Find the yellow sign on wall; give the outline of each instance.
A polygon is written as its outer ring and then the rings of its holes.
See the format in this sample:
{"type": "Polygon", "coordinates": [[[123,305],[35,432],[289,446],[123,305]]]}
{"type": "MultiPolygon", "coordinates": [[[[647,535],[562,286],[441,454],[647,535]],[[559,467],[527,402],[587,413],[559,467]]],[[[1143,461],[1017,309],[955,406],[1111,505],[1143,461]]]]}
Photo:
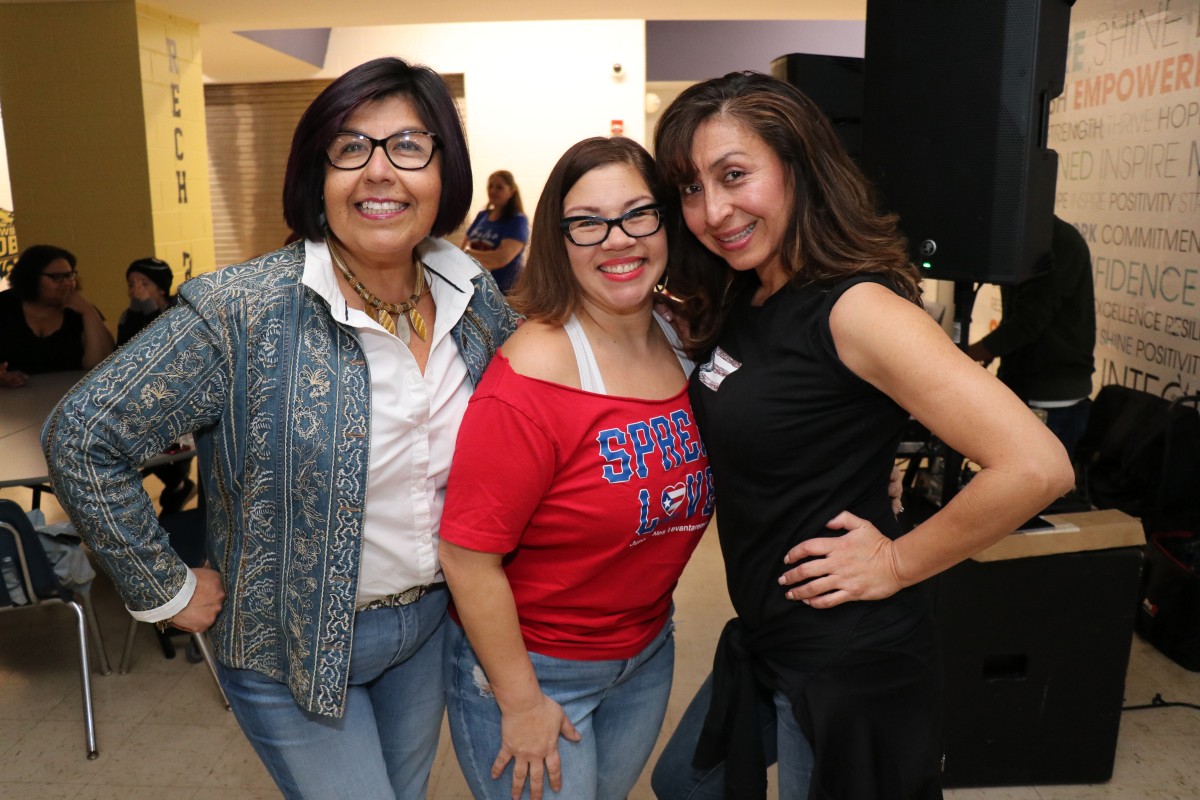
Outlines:
{"type": "Polygon", "coordinates": [[[142,82],[155,247],[155,255],[171,264],[178,282],[215,268],[203,88],[199,43],[199,26],[140,4],[137,13],[142,82]]]}
{"type": "Polygon", "coordinates": [[[0,208],[0,280],[6,277],[11,270],[19,254],[14,224],[14,213],[10,210],[0,208]]]}

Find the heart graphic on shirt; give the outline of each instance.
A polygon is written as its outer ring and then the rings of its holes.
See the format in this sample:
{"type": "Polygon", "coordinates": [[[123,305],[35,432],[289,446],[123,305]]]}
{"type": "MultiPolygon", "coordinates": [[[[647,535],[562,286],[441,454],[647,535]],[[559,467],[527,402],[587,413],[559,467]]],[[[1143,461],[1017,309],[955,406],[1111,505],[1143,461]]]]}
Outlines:
{"type": "Polygon", "coordinates": [[[669,517],[673,516],[680,508],[686,497],[686,486],[682,483],[678,483],[664,489],[661,496],[661,503],[665,513],[669,517]]]}

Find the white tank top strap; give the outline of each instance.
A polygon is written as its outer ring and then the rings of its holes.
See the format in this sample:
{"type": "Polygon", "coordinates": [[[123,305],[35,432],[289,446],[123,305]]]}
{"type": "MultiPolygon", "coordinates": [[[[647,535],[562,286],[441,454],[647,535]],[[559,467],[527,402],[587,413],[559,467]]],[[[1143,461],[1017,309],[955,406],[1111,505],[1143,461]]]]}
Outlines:
{"type": "Polygon", "coordinates": [[[575,354],[582,390],[596,394],[607,394],[601,374],[593,351],[581,324],[573,313],[563,326],[571,342],[575,354]]]}
{"type": "MultiPolygon", "coordinates": [[[[572,314],[563,326],[573,347],[582,390],[597,394],[607,394],[603,379],[591,345],[579,320],[572,314]]],[[[674,350],[685,376],[690,377],[695,365],[682,351],[682,343],[674,327],[655,311],[654,316],[674,350]]]]}
{"type": "Polygon", "coordinates": [[[694,362],[687,357],[683,351],[682,346],[682,342],[673,326],[656,311],[653,314],[673,348],[686,377],[690,377],[695,366],[694,362]]]}

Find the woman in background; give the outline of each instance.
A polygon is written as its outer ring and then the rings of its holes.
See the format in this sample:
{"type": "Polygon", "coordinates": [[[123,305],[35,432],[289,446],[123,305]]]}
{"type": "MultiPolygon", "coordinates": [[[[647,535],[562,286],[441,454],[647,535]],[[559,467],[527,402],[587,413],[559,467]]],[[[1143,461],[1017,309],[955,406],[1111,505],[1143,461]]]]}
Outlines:
{"type": "Polygon", "coordinates": [[[506,170],[499,170],[489,177],[487,187],[488,207],[480,212],[468,228],[462,247],[470,255],[477,259],[485,269],[489,270],[503,292],[508,295],[515,284],[523,264],[525,247],[529,239],[529,219],[525,216],[519,191],[512,173],[506,170]]]}
{"type": "Polygon", "coordinates": [[[678,350],[674,331],[653,312],[654,291],[667,267],[667,239],[653,161],[641,145],[620,137],[586,139],[568,150],[553,169],[537,209],[531,256],[511,303],[528,318],[493,360],[469,406],[458,441],[443,520],[441,558],[459,622],[449,626],[446,663],[449,724],[460,764],[475,798],[541,797],[548,780],[550,797],[623,800],[635,784],[661,729],[672,680],[674,644],[670,619],[672,592],[713,511],[712,483],[687,396],[688,362],[678,350]]]}
{"type": "Polygon", "coordinates": [[[100,363],[114,348],[113,339],[100,313],[84,296],[79,288],[76,256],[67,250],[49,245],[34,245],[21,252],[9,275],[10,289],[0,293],[0,387],[14,388],[24,385],[29,374],[71,370],[90,369],[100,363]]]}
{"type": "Polygon", "coordinates": [[[675,188],[686,231],[672,241],[672,291],[685,299],[684,312],[701,365],[691,379],[691,397],[721,493],[719,534],[736,618],[725,626],[710,681],[694,702],[709,710],[685,715],[654,772],[655,791],[663,798],[707,796],[764,797],[766,783],[759,697],[776,718],[781,798],[909,800],[940,797],[940,666],[934,624],[920,583],[1000,539],[1073,485],[1072,470],[1060,443],[1006,387],[963,354],[920,307],[918,278],[893,217],[878,215],[872,191],[815,105],[790,84],[756,73],[732,73],[688,88],[665,110],[656,130],[656,152],[662,180],[675,188]],[[905,534],[891,513],[887,485],[901,431],[911,415],[981,468],[949,504],[905,534]],[[807,771],[812,747],[811,792],[807,771]]]}

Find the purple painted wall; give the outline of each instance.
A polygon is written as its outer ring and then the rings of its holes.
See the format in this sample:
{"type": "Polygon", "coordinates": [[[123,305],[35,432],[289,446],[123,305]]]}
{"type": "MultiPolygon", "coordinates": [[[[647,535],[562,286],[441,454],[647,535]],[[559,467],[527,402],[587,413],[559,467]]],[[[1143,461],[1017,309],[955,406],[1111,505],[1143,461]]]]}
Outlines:
{"type": "Polygon", "coordinates": [[[302,29],[235,31],[241,36],[323,69],[331,31],[330,27],[302,29]]]}
{"type": "Polygon", "coordinates": [[[697,81],[724,74],[731,71],[749,69],[770,73],[771,60],[789,53],[803,53],[863,57],[866,21],[817,21],[783,20],[779,21],[646,21],[647,81],[697,81]]]}

